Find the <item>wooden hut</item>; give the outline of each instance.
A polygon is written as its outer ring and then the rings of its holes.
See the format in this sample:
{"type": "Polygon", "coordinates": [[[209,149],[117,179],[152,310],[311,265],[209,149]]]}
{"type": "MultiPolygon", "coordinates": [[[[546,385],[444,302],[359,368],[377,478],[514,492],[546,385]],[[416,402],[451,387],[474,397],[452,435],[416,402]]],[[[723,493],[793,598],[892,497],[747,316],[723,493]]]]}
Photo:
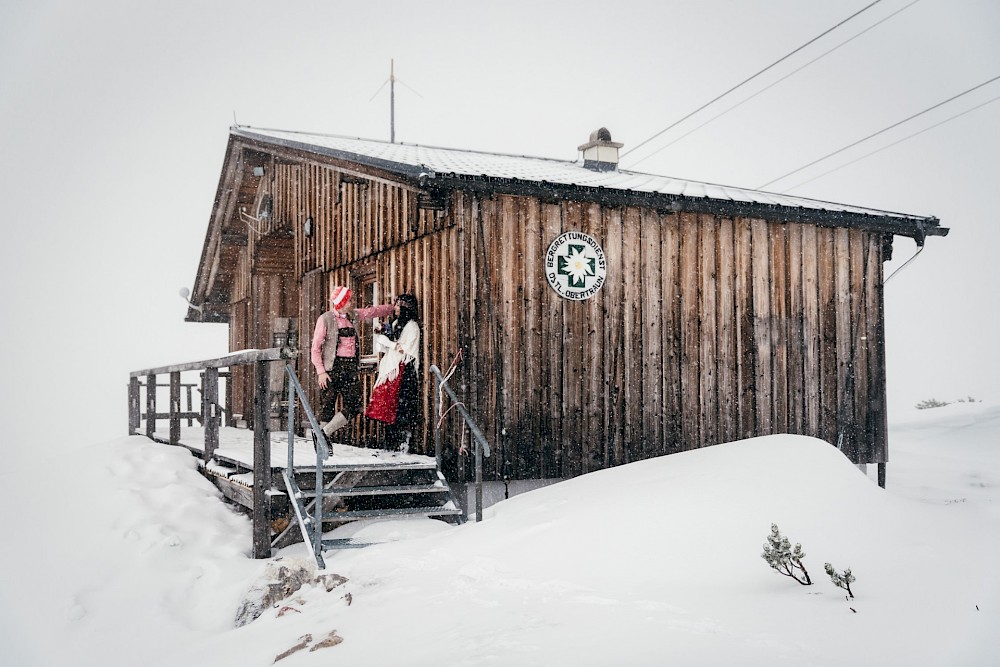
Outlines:
{"type": "MultiPolygon", "coordinates": [[[[487,473],[497,479],[564,478],[641,459],[759,435],[792,433],[816,436],[838,446],[855,463],[886,463],[887,451],[882,272],[896,235],[923,240],[948,233],[936,219],[619,170],[618,147],[604,128],[592,135],[576,161],[543,159],[237,126],[232,128],[195,283],[188,321],[229,322],[231,350],[262,348],[300,328],[300,374],[314,399],[316,378],[308,361],[308,338],[334,284],[352,286],[360,305],[384,302],[405,291],[417,295],[422,308],[425,430],[416,436],[416,450],[428,452],[432,385],[426,371],[432,363],[445,368],[460,349],[465,353],[453,383],[496,450],[487,473]]],[[[236,411],[250,415],[249,396],[237,371],[233,386],[236,411]]],[[[373,428],[358,417],[346,437],[358,443],[374,436],[373,428]]],[[[458,422],[448,422],[443,437],[453,457],[460,435],[458,422]]],[[[361,351],[372,351],[366,330],[361,351]]]]}

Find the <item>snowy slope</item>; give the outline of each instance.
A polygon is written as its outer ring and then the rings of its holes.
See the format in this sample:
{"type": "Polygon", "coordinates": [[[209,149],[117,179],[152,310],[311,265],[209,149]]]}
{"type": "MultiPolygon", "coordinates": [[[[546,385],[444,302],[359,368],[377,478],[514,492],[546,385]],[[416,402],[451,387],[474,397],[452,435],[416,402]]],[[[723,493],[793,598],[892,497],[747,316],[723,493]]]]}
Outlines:
{"type": "MultiPolygon", "coordinates": [[[[893,428],[888,490],[883,492],[828,444],[800,436],[772,436],[641,462],[584,476],[513,498],[487,511],[484,523],[453,527],[430,519],[341,527],[387,543],[366,549],[327,554],[328,570],[349,578],[340,589],[306,589],[287,604],[293,611],[271,610],[246,628],[231,629],[240,594],[263,564],[247,559],[249,521],[228,509],[185,452],[135,437],[97,445],[60,461],[50,487],[66,490],[64,496],[33,497],[23,478],[4,477],[3,496],[8,528],[0,594],[0,665],[266,665],[308,633],[314,643],[335,629],[342,644],[294,654],[279,664],[398,665],[994,665],[1000,663],[1000,578],[994,566],[1000,556],[1000,405],[964,404],[910,414],[893,428]],[[805,588],[769,569],[759,555],[771,522],[804,547],[813,585],[805,588]],[[854,569],[856,599],[848,600],[823,574],[823,562],[854,569]]],[[[282,552],[289,559],[304,558],[305,548],[298,544],[282,552]]]]}

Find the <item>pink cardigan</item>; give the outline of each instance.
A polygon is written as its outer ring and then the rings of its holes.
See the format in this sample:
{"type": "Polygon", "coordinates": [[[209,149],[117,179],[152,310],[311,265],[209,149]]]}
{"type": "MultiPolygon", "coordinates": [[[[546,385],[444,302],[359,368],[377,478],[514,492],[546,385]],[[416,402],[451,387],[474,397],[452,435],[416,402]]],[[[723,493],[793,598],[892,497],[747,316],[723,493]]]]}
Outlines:
{"type": "Polygon", "coordinates": [[[332,314],[339,319],[343,319],[356,329],[356,320],[369,320],[379,317],[390,316],[394,311],[394,304],[383,305],[354,309],[352,318],[344,318],[335,311],[328,311],[320,316],[317,320],[312,340],[310,358],[318,374],[325,372],[324,357],[324,349],[328,350],[326,356],[330,357],[335,354],[339,337],[336,328],[328,339],[327,315],[332,314]],[[332,344],[332,351],[328,346],[332,344]]]}

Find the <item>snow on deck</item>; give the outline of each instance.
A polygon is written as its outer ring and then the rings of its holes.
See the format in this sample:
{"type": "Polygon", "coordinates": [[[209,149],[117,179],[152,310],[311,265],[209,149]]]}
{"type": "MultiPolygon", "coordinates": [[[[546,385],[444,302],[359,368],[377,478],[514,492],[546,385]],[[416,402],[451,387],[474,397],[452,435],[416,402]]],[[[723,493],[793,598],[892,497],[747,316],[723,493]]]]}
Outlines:
{"type": "MultiPolygon", "coordinates": [[[[333,455],[325,462],[324,467],[334,467],[356,465],[370,466],[383,464],[387,467],[396,467],[402,464],[435,464],[435,457],[356,447],[340,443],[332,443],[333,455]]],[[[254,431],[230,427],[219,427],[219,445],[214,453],[216,458],[236,462],[248,468],[253,468],[254,431]]],[[[311,438],[297,437],[293,439],[293,468],[315,467],[316,456],[311,438]]],[[[288,431],[271,431],[270,436],[272,468],[288,468],[288,431]]],[[[182,427],[179,444],[198,452],[204,453],[205,432],[203,427],[182,427]]],[[[157,440],[169,441],[169,430],[159,429],[153,434],[157,440]]]]}

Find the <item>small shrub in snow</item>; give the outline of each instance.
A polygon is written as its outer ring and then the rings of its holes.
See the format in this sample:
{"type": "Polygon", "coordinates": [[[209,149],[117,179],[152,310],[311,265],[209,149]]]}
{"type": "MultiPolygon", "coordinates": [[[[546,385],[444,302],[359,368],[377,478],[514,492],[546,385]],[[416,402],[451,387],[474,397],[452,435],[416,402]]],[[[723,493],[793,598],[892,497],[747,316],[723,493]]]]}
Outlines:
{"type": "Polygon", "coordinates": [[[826,572],[830,577],[835,586],[846,590],[850,598],[854,598],[850,586],[856,579],[853,575],[850,568],[845,569],[842,573],[838,573],[830,563],[825,563],[824,568],[826,572]]]}
{"type": "Polygon", "coordinates": [[[918,409],[927,409],[947,406],[950,403],[931,398],[933,399],[927,399],[920,402],[914,406],[918,409]]]}
{"type": "Polygon", "coordinates": [[[796,543],[793,549],[787,537],[781,535],[777,524],[772,524],[771,531],[763,548],[762,558],[774,569],[785,576],[789,576],[802,585],[812,585],[808,572],[802,562],[805,555],[800,544],[796,543]]]}

